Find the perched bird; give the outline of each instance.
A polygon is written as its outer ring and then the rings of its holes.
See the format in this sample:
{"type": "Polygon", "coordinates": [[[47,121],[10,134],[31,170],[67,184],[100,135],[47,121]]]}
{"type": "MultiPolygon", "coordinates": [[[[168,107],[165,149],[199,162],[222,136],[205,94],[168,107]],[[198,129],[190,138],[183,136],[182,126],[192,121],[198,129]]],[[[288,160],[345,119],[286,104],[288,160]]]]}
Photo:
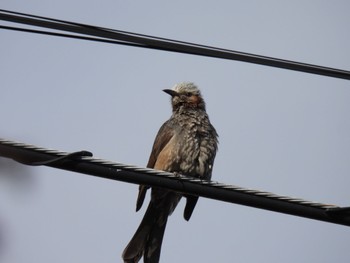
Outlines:
{"type": "MultiPolygon", "coordinates": [[[[172,89],[162,90],[171,96],[172,112],[172,117],[162,125],[156,137],[148,163],[147,167],[186,175],[208,180],[211,178],[214,160],[217,151],[218,143],[218,136],[216,130],[211,124],[205,108],[205,103],[199,89],[193,83],[186,82],[175,85],[172,89]]],[[[131,263],[138,262],[143,255],[145,263],[158,263],[160,257],[162,241],[168,217],[173,212],[181,198],[182,194],[169,190],[156,187],[152,187],[151,196],[151,200],[143,218],[136,232],[122,254],[122,257],[125,263],[131,263]]],[[[187,200],[184,212],[184,219],[189,220],[191,216],[198,199],[198,196],[185,195],[187,200]]],[[[141,185],[139,188],[139,193],[136,206],[136,212],[140,209],[143,203],[148,186],[141,185]]]]}

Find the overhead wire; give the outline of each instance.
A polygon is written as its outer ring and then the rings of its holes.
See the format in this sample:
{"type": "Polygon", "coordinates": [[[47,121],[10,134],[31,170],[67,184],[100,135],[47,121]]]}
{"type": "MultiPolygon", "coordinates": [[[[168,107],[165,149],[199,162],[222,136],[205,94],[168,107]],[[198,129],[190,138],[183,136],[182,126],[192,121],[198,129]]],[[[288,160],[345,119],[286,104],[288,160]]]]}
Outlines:
{"type": "MultiPolygon", "coordinates": [[[[350,71],[298,62],[287,60],[264,56],[252,54],[226,49],[192,43],[147,35],[89,25],[50,18],[0,9],[0,20],[17,23],[69,32],[77,34],[87,35],[109,40],[120,41],[125,45],[129,43],[128,45],[138,47],[156,49],[168,51],[217,58],[240,61],[274,67],[315,74],[337,78],[350,80],[350,71]]],[[[64,35],[54,34],[57,36],[62,36],[66,37],[79,38],[71,35],[64,35]]],[[[85,38],[85,40],[91,40],[103,42],[108,42],[95,39],[91,39],[85,38]]],[[[6,27],[2,26],[3,29],[11,29],[6,27]]],[[[119,42],[114,42],[114,44],[122,44],[119,42]]],[[[39,33],[32,31],[30,33],[39,33]]],[[[39,32],[43,35],[43,31],[39,32]]]]}
{"type": "Polygon", "coordinates": [[[194,195],[237,204],[303,217],[347,226],[350,226],[350,208],[346,207],[309,201],[298,198],[283,196],[268,192],[245,188],[212,181],[203,180],[179,174],[176,174],[137,166],[118,163],[112,161],[94,158],[90,152],[84,151],[69,153],[4,139],[0,139],[0,156],[12,159],[23,164],[32,165],[43,165],[51,167],[104,178],[131,183],[165,188],[186,194],[194,195]]]}
{"type": "Polygon", "coordinates": [[[21,28],[17,27],[7,26],[0,25],[0,28],[10,30],[23,32],[40,34],[54,36],[71,38],[75,39],[86,40],[105,43],[123,45],[136,47],[140,47],[143,45],[138,44],[120,41],[115,40],[111,40],[100,38],[83,36],[70,34],[66,34],[62,33],[45,31],[26,28],[21,28]]]}

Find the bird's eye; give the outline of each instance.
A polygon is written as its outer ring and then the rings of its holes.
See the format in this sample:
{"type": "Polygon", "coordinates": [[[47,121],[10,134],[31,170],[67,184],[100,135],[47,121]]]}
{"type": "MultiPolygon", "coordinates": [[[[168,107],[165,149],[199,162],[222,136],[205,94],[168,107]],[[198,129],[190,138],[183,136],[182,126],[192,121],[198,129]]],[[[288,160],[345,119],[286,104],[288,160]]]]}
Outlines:
{"type": "Polygon", "coordinates": [[[192,96],[192,93],[191,92],[187,92],[186,95],[188,97],[192,96]]]}

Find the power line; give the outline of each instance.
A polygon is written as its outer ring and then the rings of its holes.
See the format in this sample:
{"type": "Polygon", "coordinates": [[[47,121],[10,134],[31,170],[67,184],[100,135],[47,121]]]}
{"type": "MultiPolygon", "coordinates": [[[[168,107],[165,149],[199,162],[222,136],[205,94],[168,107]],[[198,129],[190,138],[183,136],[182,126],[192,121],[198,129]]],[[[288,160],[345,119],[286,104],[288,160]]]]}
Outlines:
{"type": "Polygon", "coordinates": [[[350,226],[350,208],[345,208],[334,205],[330,205],[308,201],[301,199],[282,196],[267,192],[244,188],[212,181],[201,180],[195,178],[152,169],[123,164],[101,159],[93,158],[90,152],[85,151],[70,153],[38,147],[37,146],[0,139],[0,156],[13,159],[18,162],[29,165],[44,165],[56,168],[109,179],[132,183],[166,188],[178,192],[200,196],[222,201],[244,205],[297,216],[343,225],[350,226]]]}
{"type": "MultiPolygon", "coordinates": [[[[138,47],[144,47],[144,46],[137,44],[119,41],[115,40],[111,40],[93,37],[89,37],[77,35],[68,34],[53,32],[23,28],[7,26],[0,25],[0,28],[10,30],[23,32],[40,34],[45,35],[55,36],[62,37],[77,39],[84,40],[107,43],[111,44],[115,44],[131,46],[138,47]]],[[[151,48],[153,47],[148,47],[151,48]]]]}
{"type": "MultiPolygon", "coordinates": [[[[31,33],[38,33],[42,34],[46,32],[51,35],[78,38],[88,40],[107,42],[117,44],[131,45],[139,47],[156,49],[168,51],[196,55],[233,60],[251,63],[309,73],[350,80],[350,71],[326,67],[303,63],[246,53],[220,48],[163,38],[123,31],[99,27],[50,18],[9,11],[0,9],[0,20],[47,28],[96,37],[95,39],[79,37],[72,35],[55,34],[45,31],[38,31],[32,30],[31,33]],[[117,42],[109,42],[112,40],[117,42]],[[106,41],[98,40],[105,39],[106,41]]],[[[10,29],[10,27],[5,28],[3,25],[2,29],[10,29]]]]}

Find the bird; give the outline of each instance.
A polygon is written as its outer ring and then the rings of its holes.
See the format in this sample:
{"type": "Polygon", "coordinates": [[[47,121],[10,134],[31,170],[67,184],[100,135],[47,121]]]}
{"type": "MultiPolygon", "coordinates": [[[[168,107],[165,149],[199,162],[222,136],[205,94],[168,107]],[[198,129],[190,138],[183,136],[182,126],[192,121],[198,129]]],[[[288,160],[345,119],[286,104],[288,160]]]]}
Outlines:
{"type": "MultiPolygon", "coordinates": [[[[218,135],[215,129],[211,123],[206,112],[206,105],[204,100],[198,87],[193,82],[183,82],[175,85],[172,89],[164,89],[163,91],[171,96],[172,114],[170,118],[161,126],[156,136],[149,159],[146,167],[189,176],[206,180],[211,180],[214,161],[218,147],[218,135]]],[[[186,195],[170,190],[165,189],[158,187],[152,187],[151,194],[151,199],[144,216],[134,235],[122,253],[122,257],[125,263],[136,263],[143,257],[144,263],[159,263],[160,257],[162,242],[168,218],[174,210],[182,197],[186,197],[186,203],[183,216],[185,220],[189,220],[198,200],[198,196],[186,195]]],[[[150,187],[145,185],[140,185],[136,205],[136,212],[140,209],[144,201],[146,193],[150,187]]]]}

